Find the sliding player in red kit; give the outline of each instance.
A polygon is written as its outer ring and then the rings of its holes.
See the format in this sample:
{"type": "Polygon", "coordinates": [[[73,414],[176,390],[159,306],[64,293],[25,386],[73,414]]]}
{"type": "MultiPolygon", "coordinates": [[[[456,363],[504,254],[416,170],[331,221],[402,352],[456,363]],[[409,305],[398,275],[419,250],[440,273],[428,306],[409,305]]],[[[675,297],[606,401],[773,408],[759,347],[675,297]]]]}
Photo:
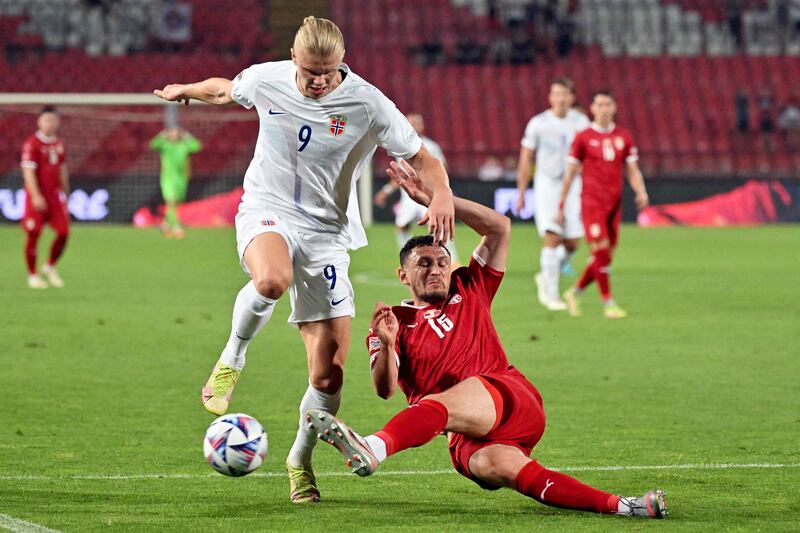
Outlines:
{"type": "Polygon", "coordinates": [[[629,132],[615,125],[613,121],[617,108],[613,97],[608,91],[600,91],[593,95],[590,107],[593,117],[590,127],[577,134],[573,142],[563,183],[556,223],[562,224],[564,216],[564,204],[575,176],[582,165],[583,178],[581,201],[582,218],[586,237],[591,254],[585,270],[575,286],[564,293],[570,316],[581,316],[579,296],[592,281],[597,281],[604,307],[604,314],[607,318],[616,319],[624,318],[628,314],[617,305],[611,295],[609,271],[613,252],[617,244],[622,211],[623,167],[627,167],[628,180],[635,194],[635,202],[638,209],[644,209],[649,203],[642,174],[638,166],[638,151],[629,132]]]}
{"type": "Polygon", "coordinates": [[[54,108],[44,107],[37,121],[38,131],[26,140],[22,149],[21,165],[26,193],[25,209],[21,224],[27,236],[25,246],[25,255],[28,271],[28,286],[35,289],[45,289],[49,284],[60,289],[64,284],[56,269],[56,264],[65,248],[69,232],[69,216],[67,208],[67,195],[69,191],[69,179],[66,164],[66,151],[63,143],[56,135],[59,125],[59,118],[54,108]],[[47,263],[41,268],[47,282],[37,274],[37,243],[45,223],[49,223],[56,233],[47,263]]]}
{"type": "MultiPolygon", "coordinates": [[[[400,386],[410,405],[395,416],[379,431],[363,438],[334,416],[321,410],[310,410],[305,418],[321,440],[336,446],[357,475],[370,476],[388,456],[427,443],[443,432],[448,435],[451,459],[456,470],[488,491],[508,487],[549,506],[609,514],[661,518],[668,514],[663,490],[652,490],[639,497],[623,497],[592,488],[567,475],[547,469],[529,456],[545,430],[545,417],[541,396],[533,385],[508,361],[491,318],[490,307],[505,273],[510,237],[510,219],[491,209],[463,199],[454,198],[455,217],[483,236],[468,265],[451,272],[449,252],[429,235],[409,239],[400,254],[399,280],[410,289],[412,299],[392,308],[379,301],[375,308],[367,343],[370,354],[373,380],[378,395],[388,399],[400,386]]],[[[416,201],[427,206],[430,196],[409,164],[392,162],[389,174],[416,201]]]]}

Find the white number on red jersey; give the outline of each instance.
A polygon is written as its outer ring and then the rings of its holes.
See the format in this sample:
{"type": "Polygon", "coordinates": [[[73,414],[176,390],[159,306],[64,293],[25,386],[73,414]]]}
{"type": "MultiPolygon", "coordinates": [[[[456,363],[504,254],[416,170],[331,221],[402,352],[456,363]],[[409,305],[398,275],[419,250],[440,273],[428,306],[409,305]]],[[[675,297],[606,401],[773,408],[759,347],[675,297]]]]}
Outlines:
{"type": "Polygon", "coordinates": [[[614,148],[610,139],[603,139],[602,149],[603,155],[604,160],[609,161],[614,161],[616,156],[616,152],[614,148]]]}
{"type": "Polygon", "coordinates": [[[439,338],[444,338],[446,333],[452,330],[454,326],[453,322],[443,314],[434,320],[432,317],[427,321],[430,326],[436,333],[439,338]]]}

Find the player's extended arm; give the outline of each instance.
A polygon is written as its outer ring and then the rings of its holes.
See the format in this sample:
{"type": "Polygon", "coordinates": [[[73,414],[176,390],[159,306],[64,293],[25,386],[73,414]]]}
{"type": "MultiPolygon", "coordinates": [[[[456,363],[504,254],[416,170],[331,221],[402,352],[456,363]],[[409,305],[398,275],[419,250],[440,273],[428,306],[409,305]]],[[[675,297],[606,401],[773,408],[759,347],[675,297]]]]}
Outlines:
{"type": "Polygon", "coordinates": [[[627,176],[629,183],[635,194],[635,204],[640,211],[649,205],[649,198],[645,187],[643,175],[638,165],[637,161],[631,161],[627,163],[627,176]]]}
{"type": "Polygon", "coordinates": [[[60,177],[61,187],[65,195],[68,197],[70,192],[69,183],[69,172],[66,163],[62,163],[60,169],[60,177]]]}
{"type": "Polygon", "coordinates": [[[377,352],[370,349],[371,357],[375,358],[372,367],[372,379],[377,395],[385,399],[390,398],[397,389],[398,371],[398,360],[395,352],[396,338],[399,327],[398,321],[391,308],[383,302],[377,302],[375,307],[370,325],[372,332],[380,340],[380,346],[377,352]]]}
{"type": "Polygon", "coordinates": [[[210,104],[223,105],[234,103],[231,96],[232,84],[231,80],[224,78],[210,78],[203,81],[189,84],[170,84],[166,86],[161,90],[153,90],[154,94],[165,100],[172,101],[182,102],[187,106],[191,99],[199,100],[210,104]]]}
{"type": "Polygon", "coordinates": [[[34,168],[22,167],[23,174],[23,178],[26,189],[31,198],[31,202],[34,208],[38,211],[43,211],[46,207],[46,202],[39,187],[34,168]]]}
{"type": "Polygon", "coordinates": [[[573,161],[568,161],[563,181],[562,190],[559,197],[559,204],[555,222],[560,226],[563,225],[563,207],[575,177],[579,168],[579,164],[573,161]]]}
{"type": "Polygon", "coordinates": [[[495,210],[472,201],[460,198],[454,198],[456,218],[477,232],[482,238],[475,250],[476,255],[485,261],[487,266],[495,270],[503,272],[506,270],[511,229],[511,222],[509,218],[495,210]]]}
{"type": "Polygon", "coordinates": [[[449,185],[449,178],[441,161],[433,156],[423,145],[417,154],[413,157],[409,161],[424,185],[433,193],[426,215],[420,221],[420,226],[427,223],[429,231],[434,237],[443,242],[454,239],[454,223],[455,219],[453,201],[453,195],[449,185]]]}
{"type": "Polygon", "coordinates": [[[517,173],[518,196],[516,204],[517,213],[519,213],[525,208],[525,194],[532,177],[532,164],[534,155],[534,151],[523,146],[520,151],[517,173]]]}
{"type": "MultiPolygon", "coordinates": [[[[484,260],[489,267],[499,271],[505,271],[507,263],[511,224],[509,218],[492,209],[472,201],[455,197],[454,202],[455,217],[481,235],[482,239],[476,249],[476,253],[484,260]]],[[[392,161],[387,172],[393,180],[399,184],[409,195],[413,200],[422,205],[427,206],[430,201],[430,191],[426,189],[419,177],[407,162],[401,160],[401,164],[392,161]]]]}

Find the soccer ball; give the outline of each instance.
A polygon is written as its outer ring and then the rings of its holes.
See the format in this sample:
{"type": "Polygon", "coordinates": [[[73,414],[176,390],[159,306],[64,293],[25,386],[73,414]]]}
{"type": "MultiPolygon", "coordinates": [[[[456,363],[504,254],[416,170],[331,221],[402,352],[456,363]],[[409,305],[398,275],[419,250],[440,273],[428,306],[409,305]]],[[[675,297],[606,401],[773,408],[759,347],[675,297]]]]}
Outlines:
{"type": "Polygon", "coordinates": [[[260,423],[248,415],[241,413],[224,415],[214,420],[208,428],[205,434],[203,446],[206,460],[210,466],[222,474],[234,477],[240,477],[251,473],[261,465],[268,449],[268,442],[266,433],[260,423]]]}

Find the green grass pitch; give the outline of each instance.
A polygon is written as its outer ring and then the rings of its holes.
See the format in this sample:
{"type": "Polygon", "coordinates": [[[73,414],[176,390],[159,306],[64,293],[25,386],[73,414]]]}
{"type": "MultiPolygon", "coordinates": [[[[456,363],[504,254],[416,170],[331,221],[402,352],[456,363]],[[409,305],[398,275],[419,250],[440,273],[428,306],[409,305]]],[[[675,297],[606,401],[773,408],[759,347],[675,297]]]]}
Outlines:
{"type": "MultiPolygon", "coordinates": [[[[389,459],[372,479],[348,475],[337,452],[321,443],[314,458],[323,502],[312,506],[290,505],[283,463],[296,430],[298,404],[306,385],[305,355],[298,333],[285,322],[290,307],[286,298],[248,352],[248,365],[233,398],[232,409],[254,415],[267,428],[271,450],[263,467],[252,476],[235,480],[214,473],[203,461],[201,439],[212,417],[200,407],[199,391],[227,337],[233,299],[246,278],[238,267],[233,230],[189,230],[184,241],[166,241],[157,232],[110,226],[75,226],[61,269],[67,288],[32,291],[25,286],[22,231],[16,226],[0,226],[0,370],[0,528],[14,518],[60,531],[299,531],[303,530],[550,531],[787,531],[800,529],[800,252],[797,226],[717,229],[624,229],[611,278],[616,299],[631,315],[624,321],[603,320],[595,287],[585,294],[583,319],[547,312],[537,304],[532,278],[538,267],[538,239],[531,225],[515,225],[509,269],[492,310],[509,358],[536,384],[544,398],[549,425],[534,455],[545,466],[563,469],[587,483],[620,494],[638,494],[655,485],[667,490],[671,516],[665,521],[631,520],[548,508],[511,491],[486,492],[452,472],[444,438],[389,459]]],[[[399,396],[385,402],[372,393],[363,341],[370,310],[377,299],[395,303],[407,293],[393,278],[397,251],[390,226],[372,227],[369,246],[352,254],[351,277],[355,285],[357,310],[340,416],[361,432],[375,431],[404,404],[399,396]]],[[[478,239],[459,225],[456,242],[465,259],[478,239]]],[[[587,255],[583,247],[573,263],[580,271],[587,255]]],[[[44,255],[52,234],[44,233],[40,254],[44,255]]]]}

